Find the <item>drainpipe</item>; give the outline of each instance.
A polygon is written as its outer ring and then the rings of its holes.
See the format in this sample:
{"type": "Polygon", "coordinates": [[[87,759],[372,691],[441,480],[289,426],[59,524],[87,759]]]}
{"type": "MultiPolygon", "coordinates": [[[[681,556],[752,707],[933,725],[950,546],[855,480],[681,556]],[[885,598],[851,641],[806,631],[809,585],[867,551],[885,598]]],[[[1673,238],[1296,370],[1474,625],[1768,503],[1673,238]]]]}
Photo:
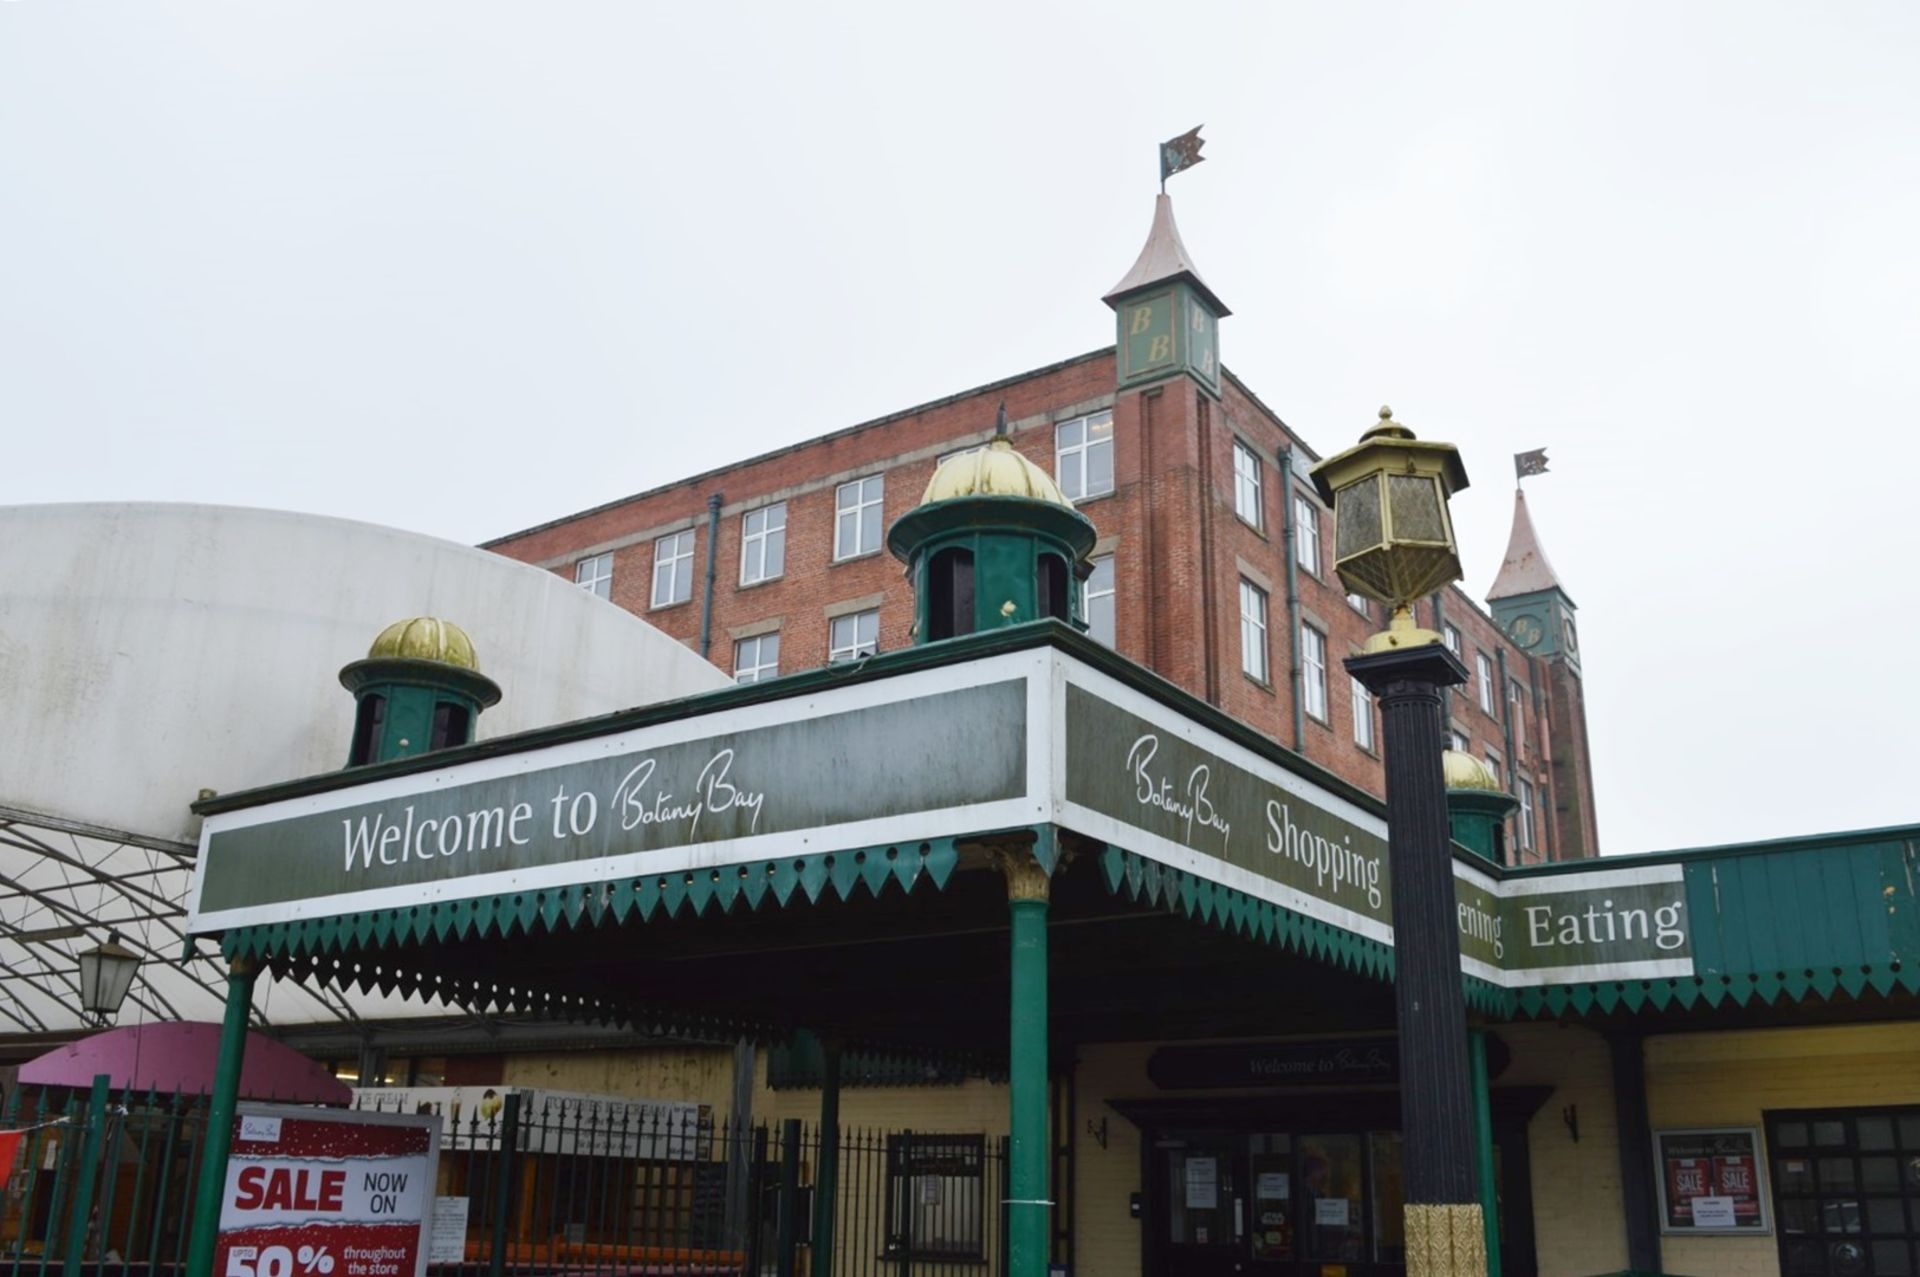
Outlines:
{"type": "Polygon", "coordinates": [[[1508,781],[1511,790],[1519,776],[1512,718],[1512,702],[1505,647],[1496,647],[1497,668],[1500,681],[1498,695],[1509,776],[1508,781]]]}
{"type": "Polygon", "coordinates": [[[708,550],[700,630],[699,651],[703,659],[708,658],[711,644],[711,626],[717,567],[717,537],[723,496],[716,491],[708,497],[708,550]]]}
{"type": "MultiPolygon", "coordinates": [[[[1440,691],[1443,732],[1450,747],[1452,689],[1444,686],[1440,691]]],[[[1434,620],[1434,630],[1442,635],[1444,641],[1445,625],[1443,603],[1443,590],[1436,590],[1431,597],[1434,620]]]]}
{"type": "MultiPolygon", "coordinates": [[[[1551,799],[1551,784],[1536,786],[1535,831],[1545,859],[1550,862],[1556,859],[1554,852],[1556,843],[1552,832],[1556,823],[1545,818],[1551,799]]],[[[1546,716],[1544,696],[1539,678],[1540,661],[1530,654],[1528,662],[1535,727],[1535,743],[1538,744],[1551,729],[1546,716]]],[[[1548,751],[1543,748],[1540,752],[1543,758],[1548,757],[1548,751]]]]}
{"type": "Polygon", "coordinates": [[[1279,448],[1277,458],[1282,499],[1282,535],[1286,586],[1288,672],[1293,721],[1293,750],[1304,752],[1304,708],[1301,696],[1302,676],[1299,651],[1300,609],[1296,552],[1295,500],[1293,480],[1293,459],[1290,441],[1279,448]]]}

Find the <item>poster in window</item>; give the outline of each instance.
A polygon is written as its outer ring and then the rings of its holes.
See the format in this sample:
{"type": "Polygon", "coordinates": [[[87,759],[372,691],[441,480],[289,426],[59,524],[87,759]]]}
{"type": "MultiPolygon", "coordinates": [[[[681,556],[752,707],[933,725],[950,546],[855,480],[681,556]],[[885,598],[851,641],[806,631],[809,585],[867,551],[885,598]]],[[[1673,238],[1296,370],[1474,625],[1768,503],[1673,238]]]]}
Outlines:
{"type": "Polygon", "coordinates": [[[1770,1230],[1760,1163],[1761,1144],[1757,1128],[1698,1128],[1655,1132],[1656,1156],[1663,1231],[1670,1234],[1763,1234],[1770,1230]]]}

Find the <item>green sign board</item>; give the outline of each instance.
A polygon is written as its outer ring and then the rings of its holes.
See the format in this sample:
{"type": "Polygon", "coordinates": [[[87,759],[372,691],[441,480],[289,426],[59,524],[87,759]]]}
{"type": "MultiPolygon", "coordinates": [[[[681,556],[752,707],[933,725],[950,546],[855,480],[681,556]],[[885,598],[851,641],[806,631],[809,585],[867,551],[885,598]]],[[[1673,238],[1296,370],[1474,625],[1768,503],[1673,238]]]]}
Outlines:
{"type": "MultiPolygon", "coordinates": [[[[1391,886],[1384,822],[1370,813],[1186,720],[1147,708],[1132,709],[1071,681],[1065,695],[1066,760],[1064,821],[1094,836],[1364,935],[1391,942],[1391,886]]],[[[1455,861],[1456,910],[1463,963],[1470,972],[1501,984],[1691,974],[1683,871],[1674,865],[1613,869],[1598,865],[1579,874],[1501,880],[1455,861]]]]}
{"type": "MultiPolygon", "coordinates": [[[[387,906],[376,897],[422,900],[589,879],[588,863],[648,853],[668,853],[731,844],[748,860],[765,837],[855,825],[875,843],[907,837],[901,817],[1023,797],[1027,793],[1026,682],[1010,680],[690,737],[657,728],[460,765],[440,780],[417,776],[319,796],[351,804],[317,809],[316,800],[295,800],[208,820],[194,914],[209,928],[297,916],[272,908],[295,902],[332,902],[305,914],[387,906]]],[[[636,873],[676,867],[666,854],[631,864],[636,873]]],[[[762,718],[794,711],[777,702],[756,710],[762,718]]]]}

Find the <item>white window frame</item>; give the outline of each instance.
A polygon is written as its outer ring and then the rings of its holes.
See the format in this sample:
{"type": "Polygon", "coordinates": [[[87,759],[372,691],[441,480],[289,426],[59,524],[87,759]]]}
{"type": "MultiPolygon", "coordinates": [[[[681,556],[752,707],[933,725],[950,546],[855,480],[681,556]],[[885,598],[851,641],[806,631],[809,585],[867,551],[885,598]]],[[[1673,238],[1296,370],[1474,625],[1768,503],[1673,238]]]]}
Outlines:
{"type": "Polygon", "coordinates": [[[1450,623],[1443,623],[1442,629],[1443,643],[1447,648],[1457,656],[1461,654],[1461,638],[1459,629],[1450,623]]]}
{"type": "Polygon", "coordinates": [[[1295,503],[1295,558],[1297,565],[1316,578],[1321,576],[1320,556],[1321,552],[1318,507],[1303,494],[1296,491],[1293,498],[1295,503]]]}
{"type": "Polygon", "coordinates": [[[1233,444],[1233,453],[1236,514],[1256,530],[1264,530],[1263,503],[1263,473],[1259,455],[1245,443],[1236,439],[1233,444]]]}
{"type": "Polygon", "coordinates": [[[655,539],[651,607],[656,609],[688,602],[691,598],[694,556],[696,544],[695,529],[690,528],[655,539]],[[663,568],[666,588],[663,594],[663,568]]]}
{"type": "Polygon", "coordinates": [[[575,566],[575,583],[601,599],[610,600],[613,571],[613,552],[609,552],[587,557],[578,561],[575,566]]]}
{"type": "Polygon", "coordinates": [[[839,485],[836,490],[834,561],[843,561],[879,552],[881,543],[884,503],[884,475],[871,475],[839,485]]]}
{"type": "Polygon", "coordinates": [[[1351,608],[1364,617],[1371,617],[1370,601],[1366,596],[1349,591],[1346,595],[1346,600],[1351,608]]]}
{"type": "Polygon", "coordinates": [[[876,654],[878,650],[879,612],[877,608],[847,613],[831,618],[829,622],[829,664],[856,660],[876,654]],[[861,638],[860,630],[871,627],[871,638],[861,638]],[[850,630],[843,641],[842,628],[844,624],[850,630]]]}
{"type": "Polygon", "coordinates": [[[1062,491],[1071,501],[1083,501],[1114,492],[1113,414],[1110,409],[1055,424],[1055,477],[1062,491]],[[1106,472],[1103,486],[1095,486],[1090,478],[1095,454],[1104,454],[1106,472]],[[1069,478],[1068,459],[1073,461],[1073,479],[1069,478]],[[1098,438],[1093,437],[1096,430],[1104,430],[1098,438]]]}
{"type": "Polygon", "coordinates": [[[1356,745],[1370,753],[1375,751],[1375,719],[1373,694],[1359,678],[1350,678],[1351,690],[1351,701],[1354,724],[1353,732],[1356,745]]]}
{"type": "Polygon", "coordinates": [[[1492,716],[1494,712],[1494,694],[1492,684],[1493,676],[1491,658],[1483,651],[1476,651],[1476,675],[1478,702],[1482,711],[1492,716]]]}
{"type": "Polygon", "coordinates": [[[1453,729],[1448,729],[1448,747],[1460,753],[1471,755],[1471,739],[1465,734],[1453,729]]]}
{"type": "Polygon", "coordinates": [[[775,631],[736,640],[734,660],[734,681],[739,684],[756,683],[779,675],[780,631],[775,631]],[[752,656],[751,661],[743,664],[743,656],[752,656]]]}
{"type": "Polygon", "coordinates": [[[1268,635],[1268,593],[1242,576],[1239,581],[1240,623],[1243,674],[1264,685],[1269,684],[1270,674],[1268,635]]]}
{"type": "Polygon", "coordinates": [[[778,579],[784,575],[785,537],[787,522],[787,507],[785,502],[776,502],[743,513],[741,517],[741,537],[740,584],[747,585],[778,579]],[[768,570],[769,557],[777,558],[777,568],[768,570]],[[757,517],[758,527],[753,524],[757,517]]]}
{"type": "Polygon", "coordinates": [[[1521,850],[1531,850],[1534,846],[1534,800],[1532,784],[1524,778],[1517,778],[1516,787],[1519,803],[1517,827],[1516,831],[1518,844],[1521,850]]]}
{"type": "Polygon", "coordinates": [[[1302,684],[1301,691],[1303,707],[1308,715],[1323,723],[1329,722],[1327,675],[1327,635],[1303,621],[1300,635],[1302,684]]]}
{"type": "Polygon", "coordinates": [[[1088,635],[1110,647],[1117,646],[1117,599],[1114,555],[1110,553],[1090,559],[1092,571],[1082,584],[1083,596],[1082,616],[1088,621],[1088,635]],[[1104,636],[1099,632],[1101,627],[1094,622],[1103,600],[1107,616],[1107,632],[1104,636]],[[1104,570],[1105,576],[1104,588],[1098,588],[1095,583],[1104,570]]]}

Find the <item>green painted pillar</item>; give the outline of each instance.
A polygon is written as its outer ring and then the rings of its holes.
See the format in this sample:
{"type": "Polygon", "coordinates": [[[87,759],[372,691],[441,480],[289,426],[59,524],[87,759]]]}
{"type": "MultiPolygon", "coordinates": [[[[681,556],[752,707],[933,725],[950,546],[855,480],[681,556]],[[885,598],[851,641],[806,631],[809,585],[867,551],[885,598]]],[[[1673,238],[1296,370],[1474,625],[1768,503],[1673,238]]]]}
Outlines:
{"type": "Polygon", "coordinates": [[[1049,877],[1026,844],[999,851],[997,858],[1008,882],[1011,920],[1011,1023],[1009,1064],[1010,1126],[1008,1223],[1009,1277],[1048,1277],[1052,1205],[1048,1191],[1049,1134],[1048,997],[1047,936],[1049,877]]]}
{"type": "Polygon", "coordinates": [[[240,957],[230,964],[223,1029],[209,1106],[204,1149],[196,1191],[185,1277],[211,1277],[249,1021],[250,1003],[257,970],[252,961],[240,957]]]}
{"type": "Polygon", "coordinates": [[[1490,1082],[1487,1059],[1486,1029],[1470,1028],[1470,1063],[1474,1114],[1476,1159],[1478,1163],[1483,1225],[1485,1232],[1488,1277],[1499,1277],[1502,1272],[1495,1151],[1491,1113],[1490,1082]]]}
{"type": "Polygon", "coordinates": [[[837,1036],[822,1039],[823,1067],[818,1161],[814,1178],[814,1212],[811,1273],[816,1277],[831,1277],[835,1267],[835,1217],[837,1198],[838,1132],[842,1050],[837,1036]]]}

